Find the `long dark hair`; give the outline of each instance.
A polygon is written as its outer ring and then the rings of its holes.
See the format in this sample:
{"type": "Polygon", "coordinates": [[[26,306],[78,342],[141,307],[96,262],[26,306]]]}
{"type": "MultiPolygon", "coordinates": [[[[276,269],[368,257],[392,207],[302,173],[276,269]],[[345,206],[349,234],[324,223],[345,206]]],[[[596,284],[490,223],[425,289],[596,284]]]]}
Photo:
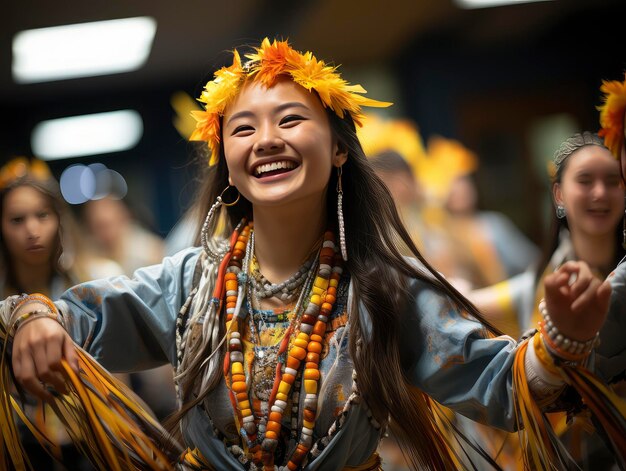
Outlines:
{"type": "MultiPolygon", "coordinates": [[[[401,366],[399,343],[402,308],[409,302],[406,286],[409,278],[417,278],[429,284],[450,298],[459,309],[482,322],[490,333],[499,334],[498,330],[482,317],[478,310],[437,272],[419,252],[400,219],[391,195],[382,181],[375,173],[364,153],[356,134],[354,122],[349,115],[339,118],[334,112],[327,110],[332,131],[349,156],[343,167],[342,183],[344,195],[343,203],[348,250],[346,267],[350,274],[354,289],[354,304],[349,306],[350,330],[350,351],[357,374],[359,391],[377,419],[385,423],[390,417],[392,431],[416,468],[449,469],[454,466],[447,447],[437,432],[423,392],[409,385],[401,366]],[[372,331],[369,337],[364,335],[358,311],[360,302],[371,313],[372,331]],[[427,273],[422,272],[403,257],[398,247],[405,244],[426,269],[427,273]]],[[[205,174],[194,210],[200,227],[211,205],[228,185],[228,172],[221,148],[219,163],[210,169],[204,160],[205,174]]],[[[184,407],[170,420],[170,429],[174,430],[175,423],[192,407],[200,402],[208,391],[203,391],[193,399],[194,378],[200,377],[201,361],[211,352],[203,352],[189,371],[187,383],[182,385],[184,407]]],[[[238,204],[224,209],[226,217],[225,235],[245,216],[251,214],[252,205],[242,195],[238,204]]],[[[335,191],[327,191],[327,205],[329,220],[336,210],[337,196],[335,191]]],[[[336,188],[337,178],[335,172],[331,172],[328,189],[336,188]]],[[[215,387],[221,379],[217,373],[210,383],[208,390],[215,387]]]]}
{"type": "MultiPolygon", "coordinates": [[[[23,176],[9,183],[0,190],[0,222],[3,217],[5,199],[10,192],[20,187],[26,186],[32,188],[41,194],[48,202],[59,222],[55,241],[55,245],[50,261],[52,272],[61,275],[65,277],[66,271],[61,263],[61,256],[63,252],[63,226],[62,222],[66,217],[66,211],[64,201],[62,197],[57,182],[52,178],[44,179],[36,178],[27,173],[23,176]]],[[[5,286],[10,287],[17,292],[23,292],[15,276],[15,267],[13,257],[9,251],[2,231],[0,229],[0,262],[5,280],[5,286]]]]}

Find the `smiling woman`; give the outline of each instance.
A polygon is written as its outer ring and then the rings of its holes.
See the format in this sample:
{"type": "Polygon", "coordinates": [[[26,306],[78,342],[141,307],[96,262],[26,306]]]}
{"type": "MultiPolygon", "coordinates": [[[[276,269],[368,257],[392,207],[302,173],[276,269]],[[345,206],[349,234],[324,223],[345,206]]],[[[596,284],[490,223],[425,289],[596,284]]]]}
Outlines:
{"type": "MultiPolygon", "coordinates": [[[[285,78],[277,80],[275,85],[268,89],[265,85],[254,82],[245,85],[234,101],[226,108],[224,116],[223,144],[229,173],[229,184],[238,188],[240,192],[255,208],[255,221],[258,226],[263,208],[271,206],[275,212],[279,203],[285,211],[303,211],[312,215],[316,213],[318,208],[325,208],[326,191],[332,167],[339,168],[347,158],[347,151],[339,149],[337,140],[331,132],[328,115],[317,97],[292,81],[285,78]]],[[[313,232],[303,229],[303,233],[319,233],[324,228],[314,228],[313,232]]],[[[325,214],[315,220],[318,224],[326,219],[325,214]]]]}
{"type": "MultiPolygon", "coordinates": [[[[560,267],[569,262],[583,262],[603,280],[626,254],[621,235],[622,220],[624,213],[624,190],[620,183],[619,165],[599,135],[589,132],[574,134],[564,141],[555,152],[553,162],[554,169],[552,189],[554,204],[551,238],[537,267],[531,265],[526,272],[496,285],[472,292],[469,296],[493,323],[510,332],[523,332],[536,326],[543,318],[539,302],[545,295],[545,279],[550,276],[560,267]]],[[[581,422],[571,422],[566,427],[564,415],[559,416],[553,415],[554,423],[561,421],[559,428],[561,434],[575,437],[568,442],[568,450],[582,468],[588,460],[597,459],[611,460],[599,437],[582,434],[581,422]]],[[[615,339],[614,326],[603,328],[600,332],[603,341],[596,351],[597,371],[605,381],[612,384],[618,381],[624,370],[626,362],[614,354],[620,341],[615,339]]]]}
{"type": "MultiPolygon", "coordinates": [[[[89,454],[103,469],[126,466],[149,469],[378,470],[382,463],[375,450],[390,426],[416,469],[456,470],[463,458],[453,454],[438,402],[489,425],[515,430],[523,423],[535,446],[544,437],[540,453],[529,454],[529,467],[552,469],[560,458],[544,432],[539,410],[560,400],[564,385],[561,370],[576,378],[594,378],[583,366],[595,345],[587,336],[603,326],[610,290],[587,270],[578,270],[571,297],[585,308],[584,315],[569,308],[551,312],[551,321],[580,351],[549,347],[547,333],[539,333],[519,343],[507,336],[499,336],[477,309],[432,268],[418,251],[398,216],[392,197],[370,165],[355,133],[364,107],[389,105],[363,97],[364,88],[345,82],[334,68],[284,42],[265,40],[242,60],[235,50],[232,65],[217,71],[200,98],[206,109],[194,113],[199,124],[192,138],[207,142],[210,156],[198,195],[196,215],[204,220],[197,247],[188,248],[156,265],[137,270],[133,276],[99,280],[70,288],[54,303],[38,294],[9,298],[0,307],[0,315],[13,333],[12,362],[16,382],[42,399],[64,403],[55,392],[105,390],[96,402],[103,417],[87,411],[74,429],[91,435],[89,454]],[[175,367],[180,409],[172,418],[169,436],[147,419],[88,357],[84,349],[111,370],[135,370],[169,362],[175,367]],[[90,372],[96,370],[106,378],[97,387],[90,372]],[[414,257],[404,258],[399,247],[405,245],[414,257]],[[153,439],[135,441],[139,430],[153,439]],[[49,339],[53,348],[41,348],[41,338],[49,339]]],[[[86,408],[92,403],[74,393],[66,403],[86,408]]],[[[601,385],[591,395],[596,402],[611,400],[601,385]]],[[[623,436],[619,423],[610,435],[623,436]]]]}

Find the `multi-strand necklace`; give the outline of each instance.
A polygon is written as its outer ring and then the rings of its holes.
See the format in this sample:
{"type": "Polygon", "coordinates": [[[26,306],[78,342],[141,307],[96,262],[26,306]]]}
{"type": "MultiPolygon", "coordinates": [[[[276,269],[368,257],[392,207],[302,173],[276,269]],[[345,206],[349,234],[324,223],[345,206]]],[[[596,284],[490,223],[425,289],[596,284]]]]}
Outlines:
{"type": "Polygon", "coordinates": [[[313,432],[317,415],[318,389],[320,378],[319,363],[327,323],[337,297],[337,289],[342,272],[341,257],[336,251],[334,233],[326,231],[319,255],[319,263],[309,296],[309,302],[299,320],[299,327],[296,331],[294,322],[290,323],[278,348],[276,374],[269,400],[269,410],[265,421],[265,431],[259,430],[253,409],[245,372],[241,329],[248,314],[247,309],[241,309],[248,275],[251,252],[250,236],[254,225],[251,221],[237,237],[225,275],[226,305],[228,337],[228,352],[224,361],[224,371],[243,445],[248,449],[255,462],[262,464],[265,470],[274,470],[274,455],[280,436],[283,416],[287,408],[294,383],[300,372],[303,379],[305,396],[302,413],[302,427],[298,443],[287,464],[288,469],[298,469],[313,444],[313,432]]]}
{"type": "Polygon", "coordinates": [[[256,294],[260,298],[264,298],[277,297],[285,302],[290,302],[297,296],[298,288],[302,286],[313,263],[312,259],[307,260],[299,269],[295,274],[283,282],[275,284],[270,282],[263,276],[258,267],[258,263],[253,255],[252,264],[252,272],[249,280],[256,294]]]}

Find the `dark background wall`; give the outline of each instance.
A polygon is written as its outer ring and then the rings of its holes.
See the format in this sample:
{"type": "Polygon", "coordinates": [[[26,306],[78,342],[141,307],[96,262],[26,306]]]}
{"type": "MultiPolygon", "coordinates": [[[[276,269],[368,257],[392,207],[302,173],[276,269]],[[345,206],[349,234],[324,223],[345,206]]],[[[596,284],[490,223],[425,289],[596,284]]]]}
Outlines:
{"type": "Polygon", "coordinates": [[[138,2],[128,11],[117,5],[109,11],[88,10],[78,2],[61,2],[53,12],[38,11],[52,8],[47,2],[10,2],[0,60],[0,103],[5,124],[0,128],[0,157],[3,162],[16,155],[31,155],[30,132],[40,120],[130,107],[140,112],[144,122],[144,136],[135,148],[127,152],[49,162],[56,176],[73,163],[101,162],[124,175],[129,185],[128,201],[139,208],[160,234],[165,236],[191,201],[195,171],[190,162],[191,148],[171,124],[175,114],[170,104],[171,95],[180,90],[196,97],[211,71],[229,57],[225,51],[245,42],[255,42],[264,35],[289,37],[297,48],[314,50],[320,57],[343,64],[351,82],[362,82],[358,72],[377,66],[395,79],[397,111],[415,120],[425,140],[436,134],[458,139],[480,155],[481,164],[477,175],[482,207],[504,211],[536,242],[542,238],[541,222],[545,211],[545,181],[536,173],[531,133],[546,116],[567,115],[578,129],[598,130],[599,87],[602,79],[622,79],[626,66],[623,44],[625,2],[602,0],[563,0],[463,12],[447,1],[397,2],[306,2],[294,7],[284,2],[242,2],[219,11],[203,2],[190,2],[186,9],[169,2],[138,2]],[[9,68],[11,33],[20,29],[106,18],[109,14],[116,17],[150,14],[163,19],[155,41],[155,49],[145,70],[135,73],[26,86],[11,84],[9,68]],[[281,11],[280,21],[270,19],[273,11],[281,11]]]}

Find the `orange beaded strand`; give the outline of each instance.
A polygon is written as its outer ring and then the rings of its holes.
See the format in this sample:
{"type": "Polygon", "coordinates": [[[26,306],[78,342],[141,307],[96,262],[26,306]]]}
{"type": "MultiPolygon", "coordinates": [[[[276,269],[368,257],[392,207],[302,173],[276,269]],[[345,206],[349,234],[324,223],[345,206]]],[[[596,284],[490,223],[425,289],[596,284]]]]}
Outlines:
{"type": "Polygon", "coordinates": [[[233,249],[227,271],[224,277],[227,321],[232,323],[229,328],[228,351],[224,361],[224,369],[237,419],[245,448],[249,445],[255,461],[261,461],[265,470],[274,470],[274,455],[280,435],[282,420],[293,384],[303,361],[305,362],[303,377],[306,396],[300,440],[287,465],[288,469],[296,469],[306,456],[312,445],[312,439],[316,416],[318,387],[320,379],[319,362],[326,326],[336,300],[336,290],[342,271],[341,258],[336,252],[333,232],[325,232],[323,245],[320,251],[318,271],[312,286],[309,303],[300,320],[300,329],[289,348],[289,340],[293,331],[292,325],[286,332],[279,349],[279,357],[289,349],[283,373],[283,363],[279,360],[269,403],[270,407],[268,414],[265,435],[260,447],[256,444],[257,428],[245,377],[242,342],[238,319],[234,315],[241,291],[239,285],[247,280],[241,270],[252,227],[250,222],[238,236],[233,249]]]}

